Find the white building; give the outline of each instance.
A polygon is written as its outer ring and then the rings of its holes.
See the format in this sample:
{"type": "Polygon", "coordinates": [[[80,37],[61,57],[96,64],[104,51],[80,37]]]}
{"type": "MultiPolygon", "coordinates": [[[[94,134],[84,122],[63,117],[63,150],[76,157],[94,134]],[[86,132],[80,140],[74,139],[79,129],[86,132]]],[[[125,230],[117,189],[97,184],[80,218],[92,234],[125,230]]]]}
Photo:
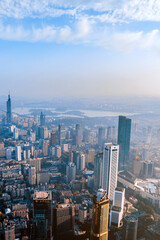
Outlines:
{"type": "Polygon", "coordinates": [[[113,200],[113,204],[112,208],[110,212],[110,226],[113,225],[113,226],[120,227],[122,223],[123,213],[124,206],[125,194],[125,189],[123,188],[119,188],[119,187],[115,189],[114,194],[113,200]]]}
{"type": "Polygon", "coordinates": [[[61,146],[56,146],[56,157],[59,158],[61,157],[61,146]]]}
{"type": "Polygon", "coordinates": [[[107,191],[107,194],[110,200],[112,201],[113,199],[113,195],[114,191],[117,186],[118,165],[119,155],[119,145],[117,145],[110,143],[106,143],[104,147],[103,160],[103,164],[102,181],[102,188],[107,191]]]}
{"type": "Polygon", "coordinates": [[[32,166],[30,166],[29,169],[29,184],[31,185],[35,185],[36,183],[36,168],[32,166]]]}
{"type": "Polygon", "coordinates": [[[16,141],[19,137],[19,129],[15,127],[13,131],[13,136],[16,141]]]}
{"type": "Polygon", "coordinates": [[[11,148],[7,148],[6,151],[6,159],[11,159],[12,157],[12,149],[11,148]]]}
{"type": "Polygon", "coordinates": [[[17,161],[21,161],[21,146],[18,146],[17,144],[16,149],[16,159],[17,161]]]}

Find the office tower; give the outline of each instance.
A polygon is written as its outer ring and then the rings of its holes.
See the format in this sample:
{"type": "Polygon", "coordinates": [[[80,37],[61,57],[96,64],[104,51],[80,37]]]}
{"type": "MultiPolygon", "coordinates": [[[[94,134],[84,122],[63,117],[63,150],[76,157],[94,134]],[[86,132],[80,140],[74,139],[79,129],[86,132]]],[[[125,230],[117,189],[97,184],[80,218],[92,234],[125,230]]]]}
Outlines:
{"type": "Polygon", "coordinates": [[[122,236],[122,240],[137,240],[137,233],[138,223],[138,219],[136,217],[129,215],[127,217],[126,215],[123,219],[123,227],[122,236]]]}
{"type": "Polygon", "coordinates": [[[48,154],[48,141],[47,140],[43,140],[42,145],[42,151],[44,156],[47,156],[48,154]]]}
{"type": "Polygon", "coordinates": [[[65,126],[63,124],[59,124],[58,132],[59,138],[59,145],[63,145],[62,144],[65,139],[66,133],[65,126]]]}
{"type": "Polygon", "coordinates": [[[28,172],[28,180],[30,185],[35,185],[36,183],[36,168],[32,166],[30,166],[28,172]]]}
{"type": "Polygon", "coordinates": [[[49,191],[44,191],[42,192],[35,192],[33,199],[33,224],[34,222],[33,229],[33,234],[32,239],[37,240],[49,240],[53,239],[53,233],[52,229],[53,223],[52,204],[52,193],[49,191]]]}
{"type": "Polygon", "coordinates": [[[129,166],[130,166],[129,159],[130,144],[131,128],[131,119],[127,118],[124,116],[119,116],[118,131],[118,143],[120,148],[119,153],[119,170],[128,170],[129,166]]]}
{"type": "Polygon", "coordinates": [[[56,132],[52,132],[51,135],[51,146],[54,146],[57,142],[56,136],[56,132]]]}
{"type": "Polygon", "coordinates": [[[59,158],[61,157],[61,146],[56,146],[55,149],[56,157],[59,158]]]}
{"type": "Polygon", "coordinates": [[[81,153],[80,152],[77,156],[76,163],[76,169],[81,171],[85,169],[85,154],[81,153]]]}
{"type": "Polygon", "coordinates": [[[154,162],[150,161],[145,161],[143,162],[142,163],[142,177],[145,178],[149,178],[153,177],[154,169],[154,162]]]}
{"type": "Polygon", "coordinates": [[[72,180],[75,180],[76,176],[76,167],[74,163],[70,162],[69,162],[66,168],[66,179],[69,184],[72,180]]]}
{"type": "Polygon", "coordinates": [[[19,129],[18,128],[14,128],[13,135],[13,136],[16,141],[19,137],[19,129]]]}
{"type": "Polygon", "coordinates": [[[24,145],[24,159],[30,159],[31,152],[30,147],[29,145],[24,145]]]}
{"type": "Polygon", "coordinates": [[[108,196],[110,200],[113,200],[113,193],[115,189],[117,186],[118,165],[119,151],[119,146],[111,143],[106,143],[104,147],[103,158],[103,164],[102,181],[102,187],[105,191],[106,190],[108,196]]]}
{"type": "Polygon", "coordinates": [[[103,147],[104,141],[105,143],[105,139],[106,129],[103,127],[99,127],[98,132],[98,145],[101,147],[103,147]]]}
{"type": "Polygon", "coordinates": [[[41,127],[40,130],[40,137],[43,139],[47,139],[48,137],[48,128],[46,127],[41,127]]]}
{"type": "Polygon", "coordinates": [[[110,212],[110,226],[112,225],[117,227],[119,228],[122,224],[123,212],[124,206],[125,194],[125,190],[126,189],[117,187],[114,192],[113,203],[113,205],[110,212]]]}
{"type": "Polygon", "coordinates": [[[87,152],[87,163],[94,163],[95,155],[95,150],[93,149],[88,149],[87,152]]]}
{"type": "Polygon", "coordinates": [[[86,128],[85,128],[83,132],[83,141],[84,143],[88,143],[90,138],[90,130],[86,128]]]}
{"type": "Polygon", "coordinates": [[[0,141],[0,149],[4,149],[4,142],[2,141],[0,141]]]}
{"type": "Polygon", "coordinates": [[[40,118],[40,126],[45,126],[45,116],[41,111],[40,118]]]}
{"type": "Polygon", "coordinates": [[[17,161],[21,161],[21,146],[18,146],[17,144],[16,149],[16,159],[17,161]]]}
{"type": "Polygon", "coordinates": [[[92,220],[91,231],[90,240],[108,240],[108,225],[109,207],[109,200],[106,191],[102,189],[99,189],[97,193],[93,198],[93,213],[92,220]]]}
{"type": "Polygon", "coordinates": [[[116,136],[115,132],[115,128],[113,125],[112,127],[108,127],[107,130],[107,141],[110,142],[115,141],[116,136]]]}
{"type": "Polygon", "coordinates": [[[11,106],[11,101],[10,94],[8,95],[7,106],[7,124],[11,124],[12,119],[11,106]]]}
{"type": "Polygon", "coordinates": [[[82,139],[83,137],[82,132],[82,128],[81,124],[76,124],[76,145],[81,145],[82,143],[82,139]]]}
{"type": "Polygon", "coordinates": [[[64,234],[74,229],[75,217],[75,206],[74,206],[71,204],[58,204],[57,206],[53,208],[53,223],[54,239],[61,239],[62,234],[63,235],[63,239],[65,235],[64,234]]]}
{"type": "Polygon", "coordinates": [[[102,173],[103,157],[103,152],[98,152],[95,157],[94,169],[95,183],[95,187],[97,190],[102,187],[102,173]]]}

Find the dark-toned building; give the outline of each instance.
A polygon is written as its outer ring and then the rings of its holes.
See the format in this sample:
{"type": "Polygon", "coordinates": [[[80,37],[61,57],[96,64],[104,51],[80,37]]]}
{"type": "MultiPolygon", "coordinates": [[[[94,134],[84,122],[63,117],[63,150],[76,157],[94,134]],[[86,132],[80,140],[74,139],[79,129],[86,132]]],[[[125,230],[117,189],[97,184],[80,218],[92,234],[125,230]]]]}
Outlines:
{"type": "Polygon", "coordinates": [[[52,132],[51,135],[51,145],[54,146],[57,142],[56,132],[52,132]]]}
{"type": "Polygon", "coordinates": [[[49,191],[44,191],[42,192],[35,192],[35,194],[33,200],[33,230],[32,239],[37,240],[51,240],[53,236],[53,230],[52,232],[53,223],[52,204],[52,193],[49,191]]]}
{"type": "Polygon", "coordinates": [[[7,106],[7,124],[10,124],[12,120],[11,106],[11,101],[10,94],[8,95],[7,106]]]}
{"type": "Polygon", "coordinates": [[[90,240],[108,240],[108,226],[109,208],[109,200],[106,191],[102,189],[99,189],[97,193],[93,198],[93,209],[92,222],[91,231],[90,240]]]}
{"type": "Polygon", "coordinates": [[[45,126],[45,116],[41,111],[40,118],[40,126],[45,126]]]}
{"type": "Polygon", "coordinates": [[[58,130],[59,144],[59,145],[63,145],[62,144],[65,139],[66,132],[65,127],[63,124],[59,124],[58,130]]]}
{"type": "Polygon", "coordinates": [[[95,183],[95,188],[98,189],[102,187],[102,173],[103,157],[103,152],[101,151],[102,152],[98,152],[95,157],[94,166],[95,183]]]}
{"type": "Polygon", "coordinates": [[[138,223],[138,219],[136,217],[129,215],[127,216],[125,216],[123,220],[123,225],[122,240],[137,240],[137,235],[138,223]]]}
{"type": "Polygon", "coordinates": [[[131,119],[127,118],[124,116],[119,116],[118,131],[118,136],[119,154],[119,170],[128,170],[129,166],[129,157],[130,145],[131,127],[131,119]]]}
{"type": "Polygon", "coordinates": [[[71,204],[58,204],[57,206],[53,208],[53,223],[54,239],[60,239],[62,235],[64,236],[65,232],[67,235],[67,232],[72,231],[74,229],[75,215],[75,206],[74,206],[71,204]]]}

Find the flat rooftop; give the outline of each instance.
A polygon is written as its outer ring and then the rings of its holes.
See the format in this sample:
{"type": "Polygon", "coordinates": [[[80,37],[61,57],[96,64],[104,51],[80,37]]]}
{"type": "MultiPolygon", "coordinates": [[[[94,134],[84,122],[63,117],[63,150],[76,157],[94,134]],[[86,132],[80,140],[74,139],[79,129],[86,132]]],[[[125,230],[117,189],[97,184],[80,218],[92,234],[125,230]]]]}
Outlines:
{"type": "Polygon", "coordinates": [[[34,193],[33,201],[34,200],[52,200],[52,195],[51,191],[38,191],[34,193]]]}

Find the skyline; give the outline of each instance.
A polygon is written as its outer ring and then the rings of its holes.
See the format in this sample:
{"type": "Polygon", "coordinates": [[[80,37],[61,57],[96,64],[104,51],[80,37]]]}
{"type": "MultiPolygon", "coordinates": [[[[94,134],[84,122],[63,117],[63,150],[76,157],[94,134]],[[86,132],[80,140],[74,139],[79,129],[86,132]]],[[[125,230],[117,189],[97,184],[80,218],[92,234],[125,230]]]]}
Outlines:
{"type": "Polygon", "coordinates": [[[1,95],[7,95],[9,89],[13,95],[19,96],[41,98],[42,96],[49,97],[75,96],[80,97],[118,96],[122,97],[127,96],[160,96],[158,89],[160,87],[159,78],[160,73],[159,66],[160,34],[158,25],[160,20],[159,14],[160,8],[160,4],[157,0],[141,1],[102,1],[93,0],[88,2],[82,0],[76,1],[50,1],[51,0],[40,1],[22,0],[21,2],[14,0],[2,0],[0,4],[0,48],[1,52],[0,56],[1,72],[1,95]]]}

